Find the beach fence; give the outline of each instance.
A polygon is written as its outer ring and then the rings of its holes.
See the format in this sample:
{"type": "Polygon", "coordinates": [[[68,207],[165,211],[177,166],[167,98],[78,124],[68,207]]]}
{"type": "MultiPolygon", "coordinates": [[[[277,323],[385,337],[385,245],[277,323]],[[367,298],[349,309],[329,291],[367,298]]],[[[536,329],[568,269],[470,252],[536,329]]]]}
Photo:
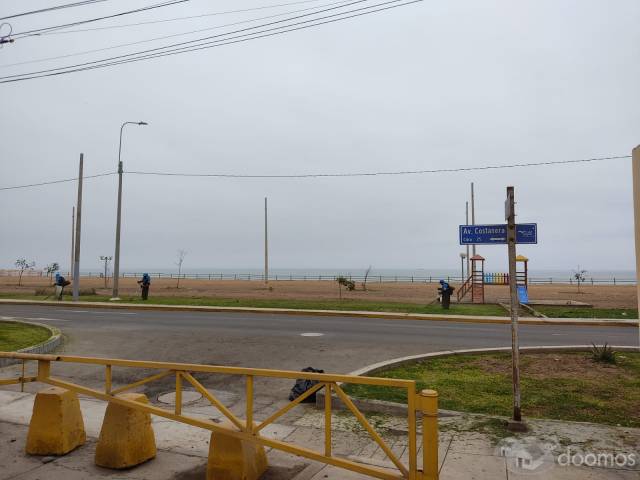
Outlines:
{"type": "MultiPolygon", "coordinates": [[[[148,272],[152,278],[165,279],[181,279],[239,281],[265,281],[264,273],[228,272],[194,273],[184,273],[180,274],[168,272],[148,272]]],[[[461,284],[461,276],[449,275],[414,276],[406,275],[381,275],[369,274],[366,279],[367,283],[415,283],[434,284],[442,280],[452,284],[461,284]]],[[[311,273],[303,274],[296,272],[270,274],[267,281],[336,281],[339,276],[354,282],[361,283],[365,281],[365,275],[337,274],[315,274],[311,273]]],[[[637,281],[633,277],[597,276],[587,276],[581,285],[635,285],[637,281]]],[[[529,285],[562,284],[576,284],[575,278],[568,276],[529,276],[529,285]]],[[[503,273],[490,273],[485,280],[488,285],[508,285],[508,275],[503,273]]],[[[46,272],[33,270],[23,272],[23,277],[47,277],[46,272]]],[[[19,270],[7,270],[0,270],[0,277],[19,277],[19,270]]],[[[90,277],[103,278],[105,273],[98,271],[81,272],[81,277],[90,277]]],[[[121,274],[119,278],[141,278],[144,272],[126,272],[121,274]]],[[[63,273],[71,277],[69,272],[63,273]]]]}

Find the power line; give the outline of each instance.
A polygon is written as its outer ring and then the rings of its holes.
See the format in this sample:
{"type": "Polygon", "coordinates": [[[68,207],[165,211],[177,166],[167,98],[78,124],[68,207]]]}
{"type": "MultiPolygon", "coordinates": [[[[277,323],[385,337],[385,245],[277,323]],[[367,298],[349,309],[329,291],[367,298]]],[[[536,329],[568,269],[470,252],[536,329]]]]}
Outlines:
{"type": "MultiPolygon", "coordinates": [[[[0,187],[0,191],[9,190],[28,188],[49,185],[77,181],[77,178],[67,178],[69,179],[64,179],[48,181],[37,183],[5,187],[0,187]]],[[[117,173],[115,172],[108,172],[110,173],[95,174],[97,175],[84,176],[83,179],[89,179],[107,176],[114,175],[117,173]]]]}
{"type": "Polygon", "coordinates": [[[368,1],[369,0],[357,0],[348,4],[330,8],[315,12],[277,21],[193,40],[122,55],[85,63],[21,74],[8,75],[0,78],[0,83],[6,83],[53,76],[105,67],[199,50],[268,37],[352,18],[404,6],[422,1],[424,0],[413,0],[397,5],[393,5],[347,16],[348,13],[374,8],[383,5],[393,4],[404,0],[391,0],[378,4],[322,17],[312,19],[248,34],[197,44],[204,40],[226,36],[236,33],[255,29],[321,13],[368,1]],[[271,31],[308,23],[317,22],[313,24],[274,32],[271,31]],[[170,48],[194,43],[197,45],[168,50],[170,48]],[[343,17],[320,22],[318,20],[337,16],[343,17]],[[216,45],[211,45],[219,42],[226,42],[216,45]],[[250,38],[240,38],[250,36],[250,38]],[[273,33],[262,34],[265,32],[273,33]]]}
{"type": "MultiPolygon", "coordinates": [[[[623,156],[615,156],[601,157],[573,160],[534,162],[511,164],[451,168],[422,170],[389,171],[373,172],[299,174],[279,175],[233,174],[216,174],[194,173],[164,172],[132,171],[126,171],[124,174],[154,176],[188,177],[232,178],[245,179],[278,179],[356,177],[387,176],[396,176],[464,172],[542,166],[585,163],[632,158],[630,154],[623,156]]],[[[47,181],[38,183],[6,187],[0,187],[0,191],[27,188],[62,183],[76,181],[76,177],[67,179],[47,181]]],[[[83,177],[87,179],[115,175],[116,171],[83,177]]]]}
{"type": "Polygon", "coordinates": [[[528,167],[583,163],[632,158],[631,155],[621,156],[600,157],[584,159],[553,161],[481,166],[419,170],[393,171],[369,172],[341,173],[296,174],[282,175],[278,174],[272,175],[238,174],[210,174],[188,173],[154,172],[130,171],[124,172],[128,174],[139,175],[168,176],[179,177],[205,177],[228,178],[271,179],[319,178],[348,177],[394,176],[465,172],[528,167]]]}
{"type": "Polygon", "coordinates": [[[51,7],[30,11],[20,13],[0,18],[0,20],[10,19],[13,18],[52,11],[86,5],[103,2],[108,0],[87,0],[83,1],[51,7]]]}
{"type": "Polygon", "coordinates": [[[218,12],[214,12],[189,16],[178,17],[140,22],[107,26],[82,29],[67,30],[41,33],[43,35],[59,35],[95,31],[114,29],[124,28],[177,21],[195,19],[207,17],[238,13],[244,13],[248,12],[303,4],[316,3],[323,0],[305,0],[293,2],[269,5],[258,7],[218,12]]]}
{"type": "MultiPolygon", "coordinates": [[[[156,37],[139,41],[114,45],[102,48],[89,50],[63,55],[13,63],[9,64],[0,65],[0,68],[5,68],[27,64],[40,63],[47,61],[55,60],[105,51],[119,48],[147,43],[159,40],[181,36],[233,26],[239,25],[296,13],[323,8],[334,5],[345,4],[352,0],[340,0],[340,1],[302,9],[284,12],[272,15],[254,18],[190,31],[156,37]]],[[[295,3],[309,3],[307,1],[295,3]]],[[[310,0],[316,2],[320,0],[310,0]]],[[[264,9],[269,7],[260,7],[264,9]]],[[[226,12],[219,12],[222,14],[226,12]]]]}
{"type": "Polygon", "coordinates": [[[31,30],[26,31],[15,34],[16,39],[25,37],[41,35],[42,33],[65,28],[73,26],[80,25],[122,16],[141,12],[187,2],[191,0],[172,0],[165,2],[151,5],[132,10],[121,12],[115,14],[78,21],[54,26],[31,30]]]}
{"type": "MultiPolygon", "coordinates": [[[[170,44],[164,46],[111,57],[104,58],[99,60],[82,63],[63,67],[48,69],[22,74],[17,74],[8,76],[0,77],[0,80],[19,77],[27,75],[33,75],[52,72],[74,68],[87,66],[134,56],[164,50],[183,45],[193,44],[214,38],[230,35],[241,32],[290,21],[296,19],[306,17],[352,5],[369,1],[370,0],[356,0],[341,6],[328,8],[315,12],[292,17],[277,21],[237,30],[216,35],[209,36],[187,41],[170,44]]],[[[403,0],[392,0],[390,3],[402,1],[403,0]]]]}

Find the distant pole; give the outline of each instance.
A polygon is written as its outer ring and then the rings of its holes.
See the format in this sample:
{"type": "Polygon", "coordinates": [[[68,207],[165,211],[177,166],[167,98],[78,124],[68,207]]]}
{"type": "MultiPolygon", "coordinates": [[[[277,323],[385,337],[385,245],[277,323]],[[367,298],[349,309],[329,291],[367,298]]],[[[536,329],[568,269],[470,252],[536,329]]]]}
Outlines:
{"type": "Polygon", "coordinates": [[[464,267],[466,255],[465,251],[460,253],[461,263],[461,284],[463,284],[465,280],[464,271],[464,267]]]}
{"type": "Polygon", "coordinates": [[[73,275],[74,269],[75,243],[75,205],[72,208],[72,213],[71,246],[71,253],[70,262],[69,275],[72,279],[73,275]]]}
{"type": "Polygon", "coordinates": [[[100,256],[100,260],[104,261],[104,287],[107,288],[108,284],[108,262],[112,260],[112,256],[100,256]]]}
{"type": "MultiPolygon", "coordinates": [[[[475,183],[471,182],[471,224],[475,226],[475,201],[474,188],[474,184],[475,183]]],[[[476,254],[476,246],[475,243],[472,247],[472,253],[474,257],[476,254]]]]}
{"type": "MultiPolygon", "coordinates": [[[[470,271],[470,263],[469,246],[467,243],[466,247],[466,251],[467,275],[469,275],[470,271]]],[[[466,205],[466,216],[465,225],[469,225],[469,203],[467,200],[466,205]]]]}
{"type": "Polygon", "coordinates": [[[269,268],[268,261],[268,220],[267,201],[267,197],[265,197],[264,202],[264,263],[264,277],[265,283],[268,283],[269,268]]]}
{"type": "Polygon", "coordinates": [[[79,271],[80,263],[81,228],[82,202],[83,170],[83,153],[80,154],[78,184],[78,190],[76,214],[75,239],[75,245],[73,269],[73,280],[72,295],[73,301],[77,301],[79,298],[79,285],[80,275],[79,271]]]}
{"type": "MultiPolygon", "coordinates": [[[[633,188],[635,236],[636,275],[637,291],[638,311],[640,312],[640,145],[632,150],[632,168],[633,188]]],[[[640,315],[639,316],[639,348],[640,346],[640,315]]]]}
{"type": "Polygon", "coordinates": [[[516,233],[514,187],[510,186],[507,189],[506,209],[505,214],[507,222],[507,232],[509,271],[510,303],[512,343],[512,370],[513,392],[513,415],[512,420],[517,424],[522,421],[521,412],[521,403],[520,380],[519,357],[518,320],[518,315],[519,303],[517,294],[516,275],[516,233]]]}

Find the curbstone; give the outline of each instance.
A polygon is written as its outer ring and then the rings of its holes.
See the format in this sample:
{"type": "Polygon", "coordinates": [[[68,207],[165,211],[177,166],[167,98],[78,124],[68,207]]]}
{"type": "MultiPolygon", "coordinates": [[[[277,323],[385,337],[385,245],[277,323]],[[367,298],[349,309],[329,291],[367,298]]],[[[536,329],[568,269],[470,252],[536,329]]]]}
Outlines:
{"type": "MultiPolygon", "coordinates": [[[[22,324],[38,326],[49,330],[50,336],[47,340],[39,344],[24,348],[16,351],[16,353],[45,354],[50,353],[63,344],[63,337],[59,329],[45,324],[34,322],[29,322],[13,319],[9,319],[1,318],[2,322],[18,323],[22,324]]],[[[0,368],[19,363],[21,360],[5,358],[0,358],[0,368]]]]}

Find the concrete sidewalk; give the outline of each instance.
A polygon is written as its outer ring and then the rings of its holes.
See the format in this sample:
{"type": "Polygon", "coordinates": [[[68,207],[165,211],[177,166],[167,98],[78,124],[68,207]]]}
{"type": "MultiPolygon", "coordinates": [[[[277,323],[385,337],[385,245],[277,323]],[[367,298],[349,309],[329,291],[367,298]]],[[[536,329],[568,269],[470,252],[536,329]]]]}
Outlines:
{"type": "MultiPolygon", "coordinates": [[[[143,304],[118,302],[56,301],[9,299],[0,299],[0,305],[33,305],[37,306],[117,309],[173,311],[243,313],[262,313],[269,314],[325,316],[377,318],[384,319],[397,320],[447,321],[462,323],[479,323],[510,324],[510,317],[437,314],[425,314],[394,312],[353,311],[331,310],[316,310],[279,308],[236,307],[181,305],[143,304]]],[[[520,317],[519,323],[525,325],[556,325],[638,327],[638,320],[603,319],[583,318],[552,318],[520,317]]]]}
{"type": "MultiPolygon", "coordinates": [[[[537,420],[530,423],[531,433],[508,438],[496,434],[496,420],[483,416],[461,415],[440,419],[440,437],[439,460],[442,480],[490,480],[532,478],[555,480],[638,480],[640,476],[640,429],[620,428],[586,424],[537,420]],[[560,466],[556,460],[570,448],[572,456],[608,452],[617,455],[636,455],[636,465],[590,467],[560,466]],[[520,458],[543,451],[533,469],[518,468],[513,457],[504,457],[505,449],[517,452],[520,458]]],[[[190,480],[204,479],[210,432],[161,418],[152,417],[158,451],[157,458],[133,469],[122,471],[108,470],[94,466],[93,456],[106,404],[94,399],[80,399],[88,440],[84,446],[63,457],[29,457],[24,452],[27,428],[33,406],[34,394],[0,390],[0,479],[32,480],[39,479],[81,480],[98,478],[115,479],[190,480]]],[[[380,467],[392,467],[383,452],[359,427],[356,420],[348,413],[336,412],[333,418],[333,446],[336,455],[380,467]]],[[[262,480],[284,480],[363,479],[367,477],[272,450],[268,452],[270,467],[262,480]]],[[[264,429],[264,435],[321,451],[324,443],[323,428],[323,413],[309,406],[301,406],[303,413],[264,429]]],[[[402,418],[372,415],[369,420],[381,432],[393,451],[406,463],[408,459],[406,420],[402,418]]],[[[217,419],[221,416],[212,408],[197,403],[183,407],[185,413],[202,418],[217,419]]],[[[270,405],[257,418],[266,416],[278,406],[270,405]]],[[[421,448],[418,463],[421,467],[421,448]]]]}

